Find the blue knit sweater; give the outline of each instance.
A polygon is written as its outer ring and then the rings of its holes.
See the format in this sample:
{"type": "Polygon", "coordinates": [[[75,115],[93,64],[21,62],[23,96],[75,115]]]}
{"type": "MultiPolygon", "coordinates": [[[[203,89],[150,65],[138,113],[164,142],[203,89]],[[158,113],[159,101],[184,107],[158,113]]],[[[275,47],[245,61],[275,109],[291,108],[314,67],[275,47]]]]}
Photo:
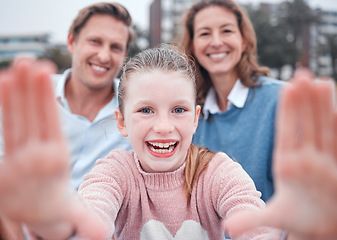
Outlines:
{"type": "Polygon", "coordinates": [[[257,189],[262,193],[262,199],[265,201],[269,199],[274,191],[272,172],[272,152],[274,144],[274,131],[275,115],[279,93],[283,82],[265,77],[260,77],[259,81],[262,81],[262,87],[250,88],[247,100],[243,108],[238,108],[234,105],[227,111],[215,114],[209,114],[208,119],[200,118],[198,127],[193,140],[194,143],[208,148],[216,152],[221,151],[227,153],[230,157],[239,162],[254,181],[257,189]]]}

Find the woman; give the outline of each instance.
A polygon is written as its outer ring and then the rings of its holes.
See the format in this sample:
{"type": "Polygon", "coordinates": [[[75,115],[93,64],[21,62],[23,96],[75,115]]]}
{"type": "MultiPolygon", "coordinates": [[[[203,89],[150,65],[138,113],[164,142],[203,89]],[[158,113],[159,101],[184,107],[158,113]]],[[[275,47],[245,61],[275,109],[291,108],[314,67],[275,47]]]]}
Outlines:
{"type": "Polygon", "coordinates": [[[274,192],[271,164],[274,141],[274,123],[277,101],[282,82],[265,77],[270,73],[268,68],[259,66],[256,55],[257,50],[255,33],[252,25],[246,13],[234,2],[230,0],[211,0],[196,3],[188,10],[185,18],[182,45],[189,56],[195,61],[197,77],[198,104],[202,106],[202,114],[197,131],[194,137],[194,143],[208,148],[214,151],[223,151],[240,163],[254,181],[258,190],[262,193],[262,200],[267,201],[274,192]]]}

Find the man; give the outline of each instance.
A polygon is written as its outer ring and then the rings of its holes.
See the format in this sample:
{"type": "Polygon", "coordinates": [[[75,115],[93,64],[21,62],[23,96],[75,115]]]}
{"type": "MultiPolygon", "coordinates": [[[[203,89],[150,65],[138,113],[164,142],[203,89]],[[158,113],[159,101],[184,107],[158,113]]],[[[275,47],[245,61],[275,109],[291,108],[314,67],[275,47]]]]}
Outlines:
{"type": "MultiPolygon", "coordinates": [[[[117,89],[118,81],[115,79],[125,60],[128,48],[133,39],[133,33],[131,27],[131,17],[128,12],[122,5],[115,3],[99,3],[83,8],[74,20],[70,28],[67,41],[68,49],[72,56],[72,68],[68,70],[62,75],[53,75],[53,81],[55,88],[55,95],[59,105],[62,126],[68,141],[69,150],[72,157],[71,165],[72,173],[72,188],[77,189],[82,181],[83,176],[91,170],[97,159],[104,157],[114,148],[132,149],[128,139],[123,137],[116,128],[114,118],[114,109],[118,107],[117,98],[117,89]]],[[[3,222],[0,226],[0,234],[6,239],[18,239],[22,235],[15,228],[11,228],[9,222],[3,222]]],[[[1,138],[0,147],[0,159],[3,155],[3,143],[1,138]]]]}

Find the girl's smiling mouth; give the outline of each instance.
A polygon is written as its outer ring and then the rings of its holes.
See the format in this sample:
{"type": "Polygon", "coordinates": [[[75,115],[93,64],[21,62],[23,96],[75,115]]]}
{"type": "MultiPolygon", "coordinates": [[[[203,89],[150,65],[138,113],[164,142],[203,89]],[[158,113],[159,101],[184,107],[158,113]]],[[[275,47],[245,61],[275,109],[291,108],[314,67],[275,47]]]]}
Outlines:
{"type": "Polygon", "coordinates": [[[174,154],[174,149],[175,151],[177,144],[178,146],[178,141],[146,141],[146,144],[151,154],[157,157],[168,157],[174,154]]]}

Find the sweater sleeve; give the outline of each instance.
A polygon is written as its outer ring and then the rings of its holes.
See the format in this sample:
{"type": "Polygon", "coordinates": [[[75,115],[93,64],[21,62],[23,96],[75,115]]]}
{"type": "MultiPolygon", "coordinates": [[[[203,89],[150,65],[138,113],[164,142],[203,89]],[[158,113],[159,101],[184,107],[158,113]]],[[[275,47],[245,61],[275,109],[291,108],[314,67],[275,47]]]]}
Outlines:
{"type": "Polygon", "coordinates": [[[126,161],[127,155],[119,152],[111,152],[106,158],[98,160],[95,166],[90,173],[85,176],[84,180],[79,189],[79,193],[82,199],[84,199],[86,205],[97,213],[106,225],[106,229],[108,229],[108,234],[107,239],[111,239],[115,229],[115,220],[120,209],[128,188],[128,178],[126,175],[125,167],[116,159],[122,159],[126,161]]]}
{"type": "MultiPolygon", "coordinates": [[[[256,190],[253,180],[249,176],[243,169],[240,164],[233,161],[224,153],[218,153],[212,160],[212,164],[210,164],[207,174],[211,174],[212,178],[211,182],[212,196],[211,196],[213,205],[219,216],[223,219],[227,219],[237,213],[244,211],[253,211],[260,210],[265,208],[265,204],[261,198],[261,193],[256,190]]],[[[282,232],[275,229],[264,227],[262,227],[244,234],[237,238],[233,238],[233,240],[270,239],[281,239],[282,232]]]]}

